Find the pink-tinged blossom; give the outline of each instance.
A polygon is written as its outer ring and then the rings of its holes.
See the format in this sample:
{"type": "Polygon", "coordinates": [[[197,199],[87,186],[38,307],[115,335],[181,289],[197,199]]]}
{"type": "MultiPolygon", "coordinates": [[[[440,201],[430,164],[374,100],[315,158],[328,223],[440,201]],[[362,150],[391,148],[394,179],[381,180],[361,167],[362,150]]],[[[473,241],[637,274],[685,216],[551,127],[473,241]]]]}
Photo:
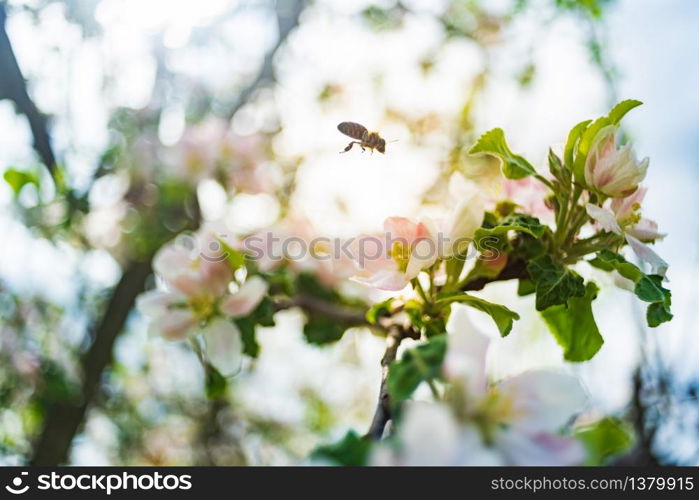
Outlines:
{"type": "Polygon", "coordinates": [[[226,121],[215,118],[208,118],[202,122],[188,126],[176,146],[165,152],[166,162],[172,167],[169,171],[176,176],[188,181],[195,183],[205,178],[210,178],[220,173],[225,176],[227,187],[239,192],[254,193],[270,192],[276,188],[278,175],[274,167],[266,161],[267,156],[265,137],[261,134],[242,136],[232,133],[226,121]]]}
{"type": "Polygon", "coordinates": [[[615,140],[617,126],[607,126],[600,130],[594,140],[587,157],[584,171],[585,181],[590,188],[609,197],[618,198],[627,197],[635,191],[640,183],[645,177],[649,162],[648,157],[638,162],[629,143],[617,150],[615,140]]]}
{"type": "Polygon", "coordinates": [[[322,283],[328,287],[334,287],[354,274],[355,270],[354,263],[350,255],[342,250],[342,241],[320,236],[308,219],[302,216],[293,216],[287,218],[279,224],[265,232],[258,232],[247,237],[242,248],[261,270],[268,272],[283,264],[296,273],[307,272],[312,274],[322,283]]]}
{"type": "Polygon", "coordinates": [[[614,199],[608,204],[608,208],[588,203],[586,209],[588,214],[603,230],[624,236],[628,244],[639,258],[650,265],[652,274],[665,275],[669,265],[661,258],[645,243],[664,238],[665,234],[659,232],[656,222],[641,217],[640,210],[642,202],[646,192],[646,188],[640,188],[627,197],[614,199]]]}
{"type": "Polygon", "coordinates": [[[666,235],[658,231],[658,227],[656,222],[642,217],[640,213],[641,205],[647,191],[647,188],[639,188],[631,195],[625,198],[617,198],[612,200],[610,207],[620,227],[628,234],[642,241],[646,242],[653,241],[664,238],[666,235]]]}
{"type": "Polygon", "coordinates": [[[450,180],[449,190],[452,207],[440,220],[434,221],[426,219],[418,222],[402,217],[389,217],[384,221],[384,235],[360,235],[352,246],[353,258],[357,267],[356,280],[383,290],[397,291],[402,289],[423,270],[429,268],[440,258],[447,258],[465,251],[483,220],[485,209],[483,197],[473,183],[468,182],[459,175],[450,180]]]}
{"type": "Polygon", "coordinates": [[[554,214],[551,206],[547,204],[546,200],[550,193],[547,187],[542,183],[532,177],[527,177],[519,180],[505,179],[503,183],[505,197],[518,205],[521,210],[538,218],[543,221],[551,222],[554,218],[554,214]]]}
{"type": "MultiPolygon", "coordinates": [[[[154,259],[154,270],[161,280],[161,287],[143,294],[137,300],[137,309],[150,320],[149,330],[152,334],[161,336],[169,340],[186,340],[190,335],[201,334],[205,342],[207,358],[221,371],[230,374],[240,362],[242,340],[232,319],[247,316],[257,307],[268,291],[267,284],[260,276],[249,277],[233,294],[229,290],[233,275],[225,259],[206,256],[178,242],[174,242],[163,246],[154,259]]],[[[206,234],[198,236],[200,244],[216,242],[212,235],[206,234]]]]}
{"type": "Polygon", "coordinates": [[[221,301],[219,307],[221,313],[232,318],[238,318],[247,316],[253,312],[267,294],[268,290],[268,285],[266,281],[258,276],[252,276],[241,285],[237,292],[226,296],[221,301]]]}
{"type": "Polygon", "coordinates": [[[357,270],[355,276],[356,280],[373,286],[379,289],[395,291],[402,289],[424,269],[430,266],[436,261],[437,253],[435,238],[428,228],[425,222],[414,222],[409,219],[401,217],[389,217],[384,223],[384,236],[360,235],[353,243],[351,251],[357,270]]]}

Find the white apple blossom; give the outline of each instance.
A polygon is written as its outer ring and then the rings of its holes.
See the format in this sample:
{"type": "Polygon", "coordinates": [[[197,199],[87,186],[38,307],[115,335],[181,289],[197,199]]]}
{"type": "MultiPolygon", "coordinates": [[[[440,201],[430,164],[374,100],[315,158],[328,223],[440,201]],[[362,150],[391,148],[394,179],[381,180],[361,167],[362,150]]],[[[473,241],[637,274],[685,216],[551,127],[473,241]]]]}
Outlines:
{"type": "Polygon", "coordinates": [[[404,217],[389,217],[384,222],[384,234],[379,236],[360,235],[352,247],[353,257],[357,267],[356,280],[369,284],[379,289],[397,291],[403,288],[424,269],[430,268],[439,258],[448,258],[465,250],[483,221],[485,206],[484,200],[476,186],[458,173],[450,178],[449,189],[451,208],[437,222],[426,218],[416,223],[404,217]]]}
{"type": "Polygon", "coordinates": [[[664,238],[665,234],[658,232],[657,224],[653,221],[641,217],[640,212],[641,204],[646,192],[646,188],[640,188],[626,198],[617,198],[612,200],[607,207],[601,207],[590,203],[586,205],[587,214],[598,223],[602,229],[624,236],[627,242],[634,252],[641,260],[651,265],[651,273],[664,276],[669,265],[661,258],[645,243],[664,238]]]}
{"type": "MultiPolygon", "coordinates": [[[[170,340],[184,340],[192,335],[201,334],[205,342],[207,358],[223,373],[235,372],[240,363],[242,352],[240,333],[232,320],[249,315],[257,306],[267,293],[268,284],[258,276],[250,276],[234,293],[230,293],[229,288],[233,275],[225,259],[206,257],[179,243],[173,242],[163,247],[154,258],[154,270],[161,279],[161,287],[143,294],[137,300],[137,309],[150,319],[149,331],[170,340]]],[[[200,235],[203,241],[213,241],[210,235],[200,235]]]]}
{"type": "Polygon", "coordinates": [[[456,328],[449,333],[449,346],[443,369],[445,376],[454,386],[454,393],[447,392],[446,399],[437,403],[408,402],[397,431],[397,445],[385,443],[378,446],[371,459],[373,465],[572,465],[582,463],[586,458],[583,445],[576,439],[560,433],[586,405],[587,397],[578,379],[568,373],[552,370],[532,370],[498,381],[489,381],[486,372],[486,359],[490,340],[468,323],[463,323],[471,326],[467,329],[456,328]]]}

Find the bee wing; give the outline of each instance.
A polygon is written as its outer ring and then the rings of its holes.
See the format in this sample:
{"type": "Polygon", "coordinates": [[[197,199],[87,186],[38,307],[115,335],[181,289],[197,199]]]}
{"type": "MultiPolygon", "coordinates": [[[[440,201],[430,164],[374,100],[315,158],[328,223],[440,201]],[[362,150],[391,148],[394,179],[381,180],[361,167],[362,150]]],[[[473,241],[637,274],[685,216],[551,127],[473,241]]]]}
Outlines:
{"type": "Polygon", "coordinates": [[[337,127],[339,131],[348,136],[354,139],[361,140],[363,133],[368,130],[362,125],[354,122],[341,122],[337,127]]]}

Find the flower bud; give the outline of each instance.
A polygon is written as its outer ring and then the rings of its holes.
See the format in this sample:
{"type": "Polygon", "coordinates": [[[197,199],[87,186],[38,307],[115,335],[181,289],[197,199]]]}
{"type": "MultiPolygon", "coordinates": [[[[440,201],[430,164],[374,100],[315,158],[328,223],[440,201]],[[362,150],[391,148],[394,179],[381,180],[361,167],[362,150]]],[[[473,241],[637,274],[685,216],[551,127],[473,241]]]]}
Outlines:
{"type": "Polygon", "coordinates": [[[593,142],[587,157],[585,167],[585,181],[590,188],[604,195],[615,198],[625,197],[637,190],[639,184],[645,177],[649,162],[648,158],[637,161],[629,143],[617,150],[615,140],[616,126],[607,126],[599,131],[593,142]]]}

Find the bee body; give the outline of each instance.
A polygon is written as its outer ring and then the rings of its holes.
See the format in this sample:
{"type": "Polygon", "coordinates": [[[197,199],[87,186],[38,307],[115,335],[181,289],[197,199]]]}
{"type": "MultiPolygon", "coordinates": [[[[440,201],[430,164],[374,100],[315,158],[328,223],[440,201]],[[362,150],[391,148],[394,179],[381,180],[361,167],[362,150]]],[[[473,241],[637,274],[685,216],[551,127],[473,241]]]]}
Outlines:
{"type": "Polygon", "coordinates": [[[376,149],[381,153],[385,153],[385,147],[386,141],[376,132],[370,132],[367,128],[360,124],[353,122],[343,122],[338,125],[339,131],[355,140],[349,143],[343,152],[347,152],[352,148],[354,144],[357,144],[361,147],[363,151],[368,147],[372,152],[376,149]]]}

